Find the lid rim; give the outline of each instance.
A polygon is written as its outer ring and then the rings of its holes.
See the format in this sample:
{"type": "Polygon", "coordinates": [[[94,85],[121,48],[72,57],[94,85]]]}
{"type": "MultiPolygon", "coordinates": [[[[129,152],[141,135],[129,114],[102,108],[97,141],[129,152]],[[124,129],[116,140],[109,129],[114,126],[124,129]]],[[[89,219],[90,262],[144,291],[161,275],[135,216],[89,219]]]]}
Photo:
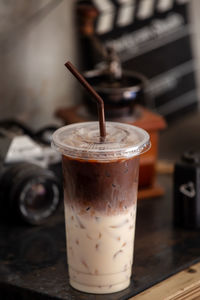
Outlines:
{"type": "MultiPolygon", "coordinates": [[[[75,126],[81,128],[82,124],[87,125],[98,125],[98,121],[94,122],[88,122],[76,123],[64,126],[54,132],[52,136],[52,147],[63,154],[69,157],[80,159],[95,160],[102,161],[109,160],[109,161],[118,159],[129,158],[139,155],[147,151],[151,146],[149,134],[141,128],[137,127],[133,125],[116,122],[106,122],[106,125],[112,125],[110,124],[118,125],[122,128],[125,127],[130,126],[130,130],[136,130],[137,133],[141,135],[142,140],[135,144],[131,146],[123,146],[125,147],[119,145],[119,148],[102,149],[92,148],[87,149],[79,146],[69,145],[64,144],[62,141],[59,141],[59,137],[65,130],[75,126]]],[[[98,145],[106,145],[106,143],[100,143],[98,145]]],[[[95,146],[98,144],[94,142],[95,146]]]]}

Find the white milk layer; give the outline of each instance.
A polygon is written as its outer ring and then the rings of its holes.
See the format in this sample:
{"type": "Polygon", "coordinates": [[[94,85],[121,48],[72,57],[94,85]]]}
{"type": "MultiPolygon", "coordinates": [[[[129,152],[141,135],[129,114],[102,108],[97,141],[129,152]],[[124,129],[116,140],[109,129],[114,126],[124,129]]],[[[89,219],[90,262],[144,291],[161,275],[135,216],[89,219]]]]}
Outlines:
{"type": "Polygon", "coordinates": [[[135,204],[127,209],[127,211],[116,215],[110,215],[97,214],[92,216],[87,212],[79,214],[75,209],[65,205],[66,232],[67,236],[67,248],[70,282],[73,287],[82,291],[93,293],[110,293],[119,291],[129,286],[133,259],[133,250],[135,230],[136,208],[136,204],[135,204]]]}

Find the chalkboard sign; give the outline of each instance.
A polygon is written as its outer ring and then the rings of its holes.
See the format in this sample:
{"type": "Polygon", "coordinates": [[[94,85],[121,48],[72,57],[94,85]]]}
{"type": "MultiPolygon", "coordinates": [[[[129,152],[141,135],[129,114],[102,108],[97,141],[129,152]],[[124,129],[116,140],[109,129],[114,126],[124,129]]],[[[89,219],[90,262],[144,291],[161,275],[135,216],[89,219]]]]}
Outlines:
{"type": "Polygon", "coordinates": [[[165,116],[173,116],[177,113],[192,108],[197,107],[197,97],[195,79],[195,63],[193,57],[191,45],[191,27],[188,12],[189,1],[183,0],[92,0],[90,1],[79,1],[77,4],[81,37],[80,44],[82,50],[84,65],[85,69],[92,68],[97,64],[99,59],[97,51],[95,50],[93,37],[95,36],[99,42],[106,46],[113,46],[118,54],[122,62],[123,68],[143,73],[150,80],[149,91],[151,96],[147,106],[155,110],[165,116]]]}

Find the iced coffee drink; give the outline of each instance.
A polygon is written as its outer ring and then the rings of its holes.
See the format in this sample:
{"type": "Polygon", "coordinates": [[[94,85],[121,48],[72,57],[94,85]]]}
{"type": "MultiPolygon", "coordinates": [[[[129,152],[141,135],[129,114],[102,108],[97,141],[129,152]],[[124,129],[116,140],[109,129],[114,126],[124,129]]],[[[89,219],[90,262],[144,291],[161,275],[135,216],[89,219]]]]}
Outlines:
{"type": "Polygon", "coordinates": [[[149,136],[145,131],[134,126],[118,123],[106,122],[107,135],[104,142],[99,142],[98,122],[89,122],[70,125],[62,128],[55,132],[53,138],[54,145],[63,154],[62,158],[64,181],[64,197],[68,263],[70,283],[76,289],[91,293],[111,293],[125,289],[130,284],[130,280],[132,268],[136,212],[138,179],[139,161],[139,155],[149,149],[149,136]]]}

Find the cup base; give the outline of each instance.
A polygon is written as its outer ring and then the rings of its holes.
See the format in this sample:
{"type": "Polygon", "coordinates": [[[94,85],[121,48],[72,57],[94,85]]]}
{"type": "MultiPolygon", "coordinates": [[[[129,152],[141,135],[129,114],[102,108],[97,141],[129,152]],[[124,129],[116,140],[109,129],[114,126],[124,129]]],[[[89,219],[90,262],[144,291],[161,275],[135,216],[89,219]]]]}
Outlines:
{"type": "Polygon", "coordinates": [[[77,290],[88,293],[95,294],[108,294],[118,292],[123,290],[127,288],[130,284],[130,279],[126,281],[114,285],[102,286],[91,286],[79,283],[75,281],[71,280],[70,281],[70,285],[77,290]]]}

